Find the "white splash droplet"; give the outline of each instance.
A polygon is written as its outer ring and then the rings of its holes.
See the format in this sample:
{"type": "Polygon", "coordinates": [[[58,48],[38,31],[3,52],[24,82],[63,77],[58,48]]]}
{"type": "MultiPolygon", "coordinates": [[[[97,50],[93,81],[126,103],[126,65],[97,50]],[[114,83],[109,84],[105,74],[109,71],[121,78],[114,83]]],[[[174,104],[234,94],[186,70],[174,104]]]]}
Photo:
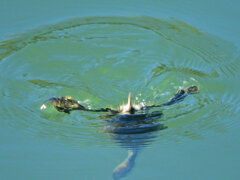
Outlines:
{"type": "Polygon", "coordinates": [[[47,108],[48,107],[44,104],[39,108],[42,110],[47,108]]]}

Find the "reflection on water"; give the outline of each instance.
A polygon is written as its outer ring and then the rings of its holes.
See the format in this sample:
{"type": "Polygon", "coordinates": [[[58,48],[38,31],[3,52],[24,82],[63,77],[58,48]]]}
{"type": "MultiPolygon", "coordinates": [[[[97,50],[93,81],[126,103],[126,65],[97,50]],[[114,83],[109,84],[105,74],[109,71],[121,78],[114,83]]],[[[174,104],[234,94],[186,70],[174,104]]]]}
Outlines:
{"type": "Polygon", "coordinates": [[[137,156],[137,152],[139,151],[135,150],[129,150],[127,158],[113,170],[113,172],[112,176],[114,180],[117,180],[122,178],[128,175],[131,171],[135,164],[135,160],[137,156]]]}
{"type": "MultiPolygon", "coordinates": [[[[157,132],[145,132],[147,133],[133,134],[112,134],[110,135],[114,142],[115,142],[120,145],[120,146],[128,149],[128,155],[125,160],[121,163],[113,170],[113,174],[112,175],[114,180],[120,179],[126,176],[130,173],[133,168],[135,164],[135,160],[137,156],[139,151],[145,146],[150,144],[153,143],[153,142],[157,135],[157,132]]],[[[162,125],[158,127],[159,129],[157,130],[168,128],[162,125]]]]}
{"type": "Polygon", "coordinates": [[[106,133],[107,131],[112,140],[120,146],[124,148],[128,149],[128,155],[125,160],[116,167],[113,171],[112,175],[114,180],[120,179],[126,176],[130,173],[133,168],[135,164],[135,160],[139,151],[146,146],[153,142],[157,135],[157,130],[162,130],[168,128],[162,124],[158,123],[160,116],[161,118],[162,113],[158,113],[158,115],[153,115],[142,114],[138,115],[121,115],[114,118],[108,121],[108,125],[105,129],[106,133]]]}
{"type": "Polygon", "coordinates": [[[160,122],[159,123],[159,119],[162,115],[162,112],[151,112],[153,113],[145,114],[147,113],[142,113],[130,115],[126,114],[127,115],[120,115],[107,120],[106,120],[108,124],[104,129],[105,132],[119,134],[129,134],[144,133],[155,130],[162,129],[162,126],[160,122]]]}

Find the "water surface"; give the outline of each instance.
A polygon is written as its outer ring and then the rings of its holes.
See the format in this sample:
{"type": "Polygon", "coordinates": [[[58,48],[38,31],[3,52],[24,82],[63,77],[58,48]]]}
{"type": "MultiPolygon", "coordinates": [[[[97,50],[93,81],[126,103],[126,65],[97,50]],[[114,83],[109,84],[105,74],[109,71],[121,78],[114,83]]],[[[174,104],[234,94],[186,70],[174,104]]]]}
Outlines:
{"type": "MultiPolygon", "coordinates": [[[[69,168],[73,172],[72,179],[99,179],[111,179],[116,167],[127,157],[126,151],[129,150],[129,171],[120,173],[119,177],[125,176],[130,179],[140,179],[152,174],[154,180],[163,177],[171,179],[171,175],[160,175],[157,167],[163,159],[167,167],[167,160],[159,154],[165,154],[169,149],[173,154],[178,155],[178,147],[186,146],[184,157],[188,159],[188,152],[199,141],[210,138],[207,147],[216,136],[223,135],[235,128],[239,128],[239,123],[236,119],[239,112],[239,93],[240,57],[237,45],[211,34],[205,33],[190,25],[176,18],[161,19],[143,16],[106,16],[102,17],[93,17],[75,18],[36,28],[17,35],[0,43],[0,79],[1,127],[6,137],[13,141],[15,133],[20,134],[18,138],[28,137],[31,142],[25,142],[27,148],[7,144],[1,146],[1,150],[8,155],[13,151],[17,154],[15,159],[19,166],[23,160],[18,156],[28,151],[30,162],[35,154],[47,154],[52,152],[57,158],[49,161],[37,159],[37,168],[41,171],[51,170],[51,163],[63,170],[69,168]],[[192,85],[199,86],[200,93],[188,96],[183,102],[169,106],[155,109],[164,114],[153,121],[165,127],[152,132],[136,134],[117,134],[103,132],[109,125],[104,113],[93,113],[77,111],[67,114],[57,112],[54,108],[49,107],[46,111],[40,111],[39,107],[47,99],[53,96],[63,96],[70,95],[89,108],[111,107],[116,108],[127,100],[128,92],[132,92],[137,103],[158,104],[166,102],[181,88],[186,88],[192,85]],[[68,164],[57,165],[61,158],[65,158],[68,149],[74,154],[67,160],[68,164]],[[143,171],[144,162],[151,164],[152,170],[143,171]],[[73,160],[78,153],[81,158],[78,163],[73,160]],[[77,172],[79,167],[82,171],[81,175],[77,172]],[[107,158],[109,162],[102,166],[107,158]],[[91,174],[94,168],[96,176],[91,174]],[[33,143],[35,148],[29,148],[33,143]],[[50,145],[50,150],[45,149],[50,145]],[[144,155],[144,151],[150,153],[144,155]],[[154,161],[156,157],[161,159],[154,161]]],[[[207,173],[197,178],[193,174],[181,176],[185,179],[189,177],[199,179],[210,177],[207,173]]],[[[4,169],[4,177],[14,178],[8,175],[9,171],[4,169]]],[[[35,179],[38,173],[34,172],[28,176],[35,179]]],[[[198,170],[206,164],[195,164],[198,170]]],[[[206,151],[199,155],[203,157],[209,156],[206,151]]],[[[178,167],[172,167],[170,171],[177,172],[178,167]]],[[[45,176],[49,178],[54,174],[49,172],[45,176]]],[[[224,146],[219,137],[216,142],[224,146]]],[[[219,176],[213,173],[211,179],[219,176]]],[[[235,170],[232,177],[237,177],[235,170]]],[[[234,167],[239,165],[236,161],[234,167]]],[[[222,168],[216,167],[216,171],[222,168]]],[[[224,163],[228,164],[226,158],[224,163]]],[[[9,166],[13,164],[8,161],[9,166]]]]}

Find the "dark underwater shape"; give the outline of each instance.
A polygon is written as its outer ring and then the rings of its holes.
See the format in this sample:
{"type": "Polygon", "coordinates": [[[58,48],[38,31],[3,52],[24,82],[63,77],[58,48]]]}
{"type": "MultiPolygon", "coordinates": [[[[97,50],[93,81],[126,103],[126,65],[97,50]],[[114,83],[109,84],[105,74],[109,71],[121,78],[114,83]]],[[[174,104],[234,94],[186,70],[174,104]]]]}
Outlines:
{"type": "Polygon", "coordinates": [[[162,114],[161,112],[155,112],[157,113],[147,114],[143,114],[123,115],[119,115],[111,119],[107,120],[106,119],[108,126],[104,127],[104,132],[120,134],[129,134],[144,133],[162,129],[166,128],[159,122],[158,121],[162,114]]]}

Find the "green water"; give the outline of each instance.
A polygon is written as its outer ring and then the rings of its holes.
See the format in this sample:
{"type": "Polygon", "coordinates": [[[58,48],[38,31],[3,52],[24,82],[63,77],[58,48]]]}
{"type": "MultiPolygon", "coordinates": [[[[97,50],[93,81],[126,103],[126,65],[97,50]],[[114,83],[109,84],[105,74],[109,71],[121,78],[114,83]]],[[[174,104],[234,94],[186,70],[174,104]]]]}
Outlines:
{"type": "Polygon", "coordinates": [[[139,3],[123,2],[118,4],[103,2],[101,6],[93,2],[81,4],[72,0],[68,3],[57,2],[57,8],[53,8],[53,4],[24,1],[26,5],[2,1],[0,26],[1,38],[0,47],[0,92],[1,96],[0,123],[0,179],[113,179],[203,179],[238,179],[240,163],[239,150],[240,146],[239,139],[239,79],[240,72],[239,31],[240,27],[237,22],[239,2],[221,2],[215,10],[214,2],[191,3],[180,4],[177,0],[175,3],[153,1],[139,3]],[[117,134],[107,133],[103,130],[110,127],[105,113],[97,113],[74,111],[70,115],[58,112],[50,106],[44,111],[39,110],[43,102],[50,97],[70,95],[89,108],[117,107],[127,100],[128,93],[132,92],[136,103],[159,104],[166,102],[181,88],[186,88],[192,85],[198,85],[200,93],[186,97],[182,103],[154,109],[164,114],[153,122],[167,127],[153,132],[134,134],[117,134]],[[229,14],[223,17],[221,11],[229,14]],[[42,11],[36,10],[38,6],[42,11]],[[232,9],[227,9],[226,4],[232,9]]]}

